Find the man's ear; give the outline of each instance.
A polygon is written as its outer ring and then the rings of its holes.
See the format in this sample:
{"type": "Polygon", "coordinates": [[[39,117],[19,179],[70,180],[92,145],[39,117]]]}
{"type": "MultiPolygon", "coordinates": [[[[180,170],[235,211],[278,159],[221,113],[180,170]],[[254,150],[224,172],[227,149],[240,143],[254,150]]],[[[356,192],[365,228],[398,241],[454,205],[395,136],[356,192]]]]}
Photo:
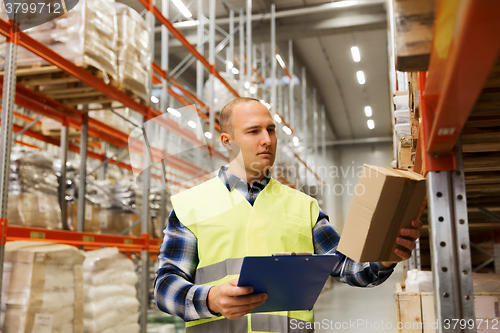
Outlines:
{"type": "Polygon", "coordinates": [[[232,150],[231,145],[230,140],[231,142],[231,136],[227,133],[221,133],[221,143],[225,149],[226,148],[228,150],[232,150]]]}

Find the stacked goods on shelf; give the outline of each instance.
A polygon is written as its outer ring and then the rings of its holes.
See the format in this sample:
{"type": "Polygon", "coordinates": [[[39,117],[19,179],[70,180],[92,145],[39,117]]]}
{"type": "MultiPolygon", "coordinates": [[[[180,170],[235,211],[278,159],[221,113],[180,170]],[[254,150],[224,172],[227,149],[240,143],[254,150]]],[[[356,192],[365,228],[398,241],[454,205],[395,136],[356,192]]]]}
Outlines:
{"type": "MultiPolygon", "coordinates": [[[[100,205],[97,199],[97,188],[93,185],[87,182],[86,186],[85,205],[84,231],[87,232],[100,233],[101,231],[100,211],[101,211],[100,205]]],[[[78,191],[75,191],[75,196],[66,196],[67,207],[68,229],[73,231],[77,231],[78,215],[78,191]]],[[[78,178],[76,180],[77,189],[79,184],[78,178]]]]}
{"type": "Polygon", "coordinates": [[[8,209],[8,214],[9,224],[26,226],[52,228],[62,228],[59,200],[58,197],[58,183],[56,174],[53,168],[53,159],[45,152],[27,148],[13,147],[11,156],[8,209]]]}
{"type": "MultiPolygon", "coordinates": [[[[25,31],[31,37],[47,46],[60,55],[83,67],[91,66],[101,71],[106,82],[111,78],[117,80],[117,66],[115,50],[116,46],[116,14],[112,0],[80,0],[76,6],[66,14],[56,19],[25,31]]],[[[19,48],[17,58],[17,64],[21,67],[47,64],[47,62],[24,48],[19,48]]],[[[0,47],[0,52],[5,49],[5,42],[0,47]]],[[[67,88],[64,83],[62,89],[67,88]]]]}
{"type": "MultiPolygon", "coordinates": [[[[102,233],[121,234],[132,236],[141,236],[141,223],[136,223],[141,217],[133,212],[131,208],[140,214],[142,213],[142,189],[138,188],[131,180],[125,179],[118,181],[113,185],[106,181],[99,184],[103,190],[98,189],[99,195],[99,200],[101,207],[100,222],[101,220],[101,229],[102,233]]],[[[150,222],[149,230],[153,230],[150,222]]]]}
{"type": "Polygon", "coordinates": [[[140,14],[129,6],[119,3],[113,3],[117,16],[117,40],[116,51],[118,66],[118,84],[120,89],[125,91],[130,92],[143,100],[148,105],[150,93],[147,84],[150,79],[151,56],[150,47],[150,32],[146,22],[140,14]]]}
{"type": "Polygon", "coordinates": [[[139,304],[137,297],[136,285],[138,277],[134,267],[134,263],[124,255],[120,253],[117,248],[104,248],[94,251],[84,252],[85,260],[83,264],[83,270],[85,291],[84,320],[84,329],[85,333],[97,333],[101,332],[112,333],[135,333],[139,331],[138,319],[139,315],[139,304]]]}
{"type": "MultiPolygon", "coordinates": [[[[128,108],[122,108],[120,103],[116,102],[111,102],[111,109],[106,109],[93,111],[89,111],[89,117],[97,120],[122,132],[129,134],[130,131],[129,128],[131,125],[127,120],[130,112],[128,108]]],[[[99,108],[98,104],[89,104],[89,109],[99,108]]]]}
{"type": "MultiPolygon", "coordinates": [[[[161,205],[161,190],[157,189],[152,189],[150,197],[151,199],[151,211],[152,225],[153,229],[151,233],[153,237],[158,238],[164,238],[163,232],[164,228],[165,228],[166,222],[161,220],[161,215],[160,211],[161,205]]],[[[167,219],[169,213],[172,209],[172,205],[170,199],[170,194],[167,188],[167,201],[166,205],[167,219]]]]}
{"type": "Polygon", "coordinates": [[[83,333],[83,279],[82,264],[85,257],[74,247],[66,245],[43,242],[18,241],[16,242],[7,242],[5,246],[4,278],[6,289],[6,297],[2,297],[3,327],[4,333],[17,332],[48,332],[61,333],[66,332],[83,333]]]}

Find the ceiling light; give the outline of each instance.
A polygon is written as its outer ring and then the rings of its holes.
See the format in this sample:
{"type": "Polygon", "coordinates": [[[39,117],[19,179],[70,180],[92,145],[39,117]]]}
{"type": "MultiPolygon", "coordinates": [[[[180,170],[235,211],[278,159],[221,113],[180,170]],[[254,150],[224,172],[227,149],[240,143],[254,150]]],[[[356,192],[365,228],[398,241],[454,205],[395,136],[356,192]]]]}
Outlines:
{"type": "Polygon", "coordinates": [[[358,2],[350,0],[349,0],[346,0],[342,1],[338,1],[334,2],[334,7],[339,8],[351,6],[355,5],[358,2]]]}
{"type": "Polygon", "coordinates": [[[231,61],[227,61],[227,65],[228,69],[232,69],[233,67],[233,63],[231,61]]]}
{"type": "Polygon", "coordinates": [[[197,26],[199,25],[199,21],[197,20],[187,20],[185,21],[173,23],[174,27],[178,28],[189,27],[197,26]]]}
{"type": "Polygon", "coordinates": [[[357,71],[357,73],[356,73],[359,84],[365,84],[365,77],[363,71],[357,71]]]}
{"type": "Polygon", "coordinates": [[[250,87],[249,91],[250,91],[251,94],[255,94],[256,92],[256,88],[254,87],[250,87]]]}
{"type": "Polygon", "coordinates": [[[282,121],[281,117],[277,114],[274,115],[274,119],[277,123],[281,123],[282,121]]]}
{"type": "Polygon", "coordinates": [[[271,106],[269,103],[264,103],[265,107],[266,106],[269,110],[271,106]]]}
{"type": "Polygon", "coordinates": [[[194,121],[190,120],[188,123],[189,126],[194,129],[195,127],[196,129],[196,123],[194,121]]]}
{"type": "Polygon", "coordinates": [[[372,115],[372,108],[369,106],[365,106],[364,110],[365,114],[367,117],[371,117],[372,115]]]}
{"type": "Polygon", "coordinates": [[[155,104],[159,102],[159,99],[155,96],[151,96],[151,102],[155,103],[155,104]]]}
{"type": "Polygon", "coordinates": [[[299,145],[299,140],[297,136],[294,136],[293,139],[293,145],[296,147],[300,146],[299,145]]]}
{"type": "Polygon", "coordinates": [[[277,60],[282,68],[285,68],[286,67],[284,62],[280,55],[278,53],[275,55],[277,60]]]}
{"type": "Polygon", "coordinates": [[[351,51],[354,62],[359,62],[360,60],[360,52],[358,47],[357,46],[353,46],[352,48],[351,46],[351,51]]]}
{"type": "Polygon", "coordinates": [[[181,0],[172,0],[173,3],[185,18],[191,18],[192,16],[192,14],[188,9],[182,2],[181,0]]]}
{"type": "Polygon", "coordinates": [[[292,132],[290,128],[286,126],[283,126],[283,131],[288,135],[290,135],[292,132]]]}
{"type": "Polygon", "coordinates": [[[239,74],[239,70],[235,67],[232,68],[232,73],[235,74],[239,74]]]}
{"type": "Polygon", "coordinates": [[[244,85],[245,89],[249,89],[250,87],[250,83],[249,82],[245,82],[244,85]]]}
{"type": "Polygon", "coordinates": [[[375,126],[374,121],[372,119],[368,119],[370,120],[367,120],[367,125],[369,129],[373,129],[375,126]]]}
{"type": "Polygon", "coordinates": [[[171,114],[176,117],[181,117],[181,113],[177,110],[172,108],[167,108],[167,111],[171,114]]]}
{"type": "Polygon", "coordinates": [[[212,137],[212,133],[208,132],[205,132],[204,134],[206,138],[211,139],[212,137]]]}

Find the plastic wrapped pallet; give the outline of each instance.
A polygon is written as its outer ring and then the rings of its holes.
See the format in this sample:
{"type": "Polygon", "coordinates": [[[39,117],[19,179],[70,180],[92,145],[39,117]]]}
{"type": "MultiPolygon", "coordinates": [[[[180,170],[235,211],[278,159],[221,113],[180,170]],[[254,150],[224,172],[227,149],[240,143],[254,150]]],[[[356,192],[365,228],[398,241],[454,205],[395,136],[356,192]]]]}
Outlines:
{"type": "Polygon", "coordinates": [[[139,331],[138,319],[139,315],[139,303],[137,299],[135,285],[138,279],[133,262],[115,248],[105,248],[94,251],[85,252],[85,260],[83,264],[85,292],[84,321],[84,333],[97,333],[102,332],[111,333],[115,332],[124,333],[135,333],[139,331]]]}
{"type": "Polygon", "coordinates": [[[74,247],[66,245],[43,242],[20,241],[18,242],[8,242],[5,246],[5,265],[10,268],[5,270],[3,278],[8,281],[8,289],[5,297],[2,297],[2,309],[5,309],[3,327],[3,333],[42,332],[65,333],[83,333],[83,277],[82,264],[85,257],[74,247]]]}
{"type": "MultiPolygon", "coordinates": [[[[47,46],[55,52],[81,66],[92,66],[103,72],[105,81],[110,78],[117,79],[117,66],[115,50],[116,46],[116,14],[112,0],[80,0],[76,6],[66,14],[58,18],[25,31],[31,37],[47,46]]],[[[17,64],[19,67],[49,64],[24,48],[18,48],[17,64]]],[[[5,38],[0,47],[0,53],[5,54],[5,38]]]]}
{"type": "Polygon", "coordinates": [[[148,83],[150,79],[148,74],[151,66],[150,37],[150,30],[144,18],[136,11],[132,8],[124,4],[118,3],[114,3],[117,16],[117,54],[119,82],[120,89],[128,90],[148,103],[150,94],[148,90],[148,83]]]}
{"type": "MultiPolygon", "coordinates": [[[[131,133],[130,132],[129,128],[131,124],[125,119],[129,118],[129,108],[118,108],[121,104],[117,102],[112,102],[111,106],[114,110],[107,109],[96,111],[89,111],[89,117],[97,120],[103,123],[127,134],[131,133]]],[[[88,108],[98,108],[99,105],[90,104],[88,108]]]]}
{"type": "Polygon", "coordinates": [[[8,210],[9,225],[18,225],[51,228],[62,228],[61,222],[60,207],[58,199],[58,183],[56,175],[53,169],[53,158],[45,152],[27,148],[13,147],[11,155],[8,210]]]}

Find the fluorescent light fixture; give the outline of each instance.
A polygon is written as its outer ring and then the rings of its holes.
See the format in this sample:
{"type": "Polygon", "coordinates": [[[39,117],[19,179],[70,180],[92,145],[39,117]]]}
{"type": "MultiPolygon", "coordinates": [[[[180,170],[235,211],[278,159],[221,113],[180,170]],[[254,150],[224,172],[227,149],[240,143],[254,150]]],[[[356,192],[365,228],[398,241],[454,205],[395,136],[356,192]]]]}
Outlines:
{"type": "Polygon", "coordinates": [[[159,99],[155,96],[151,96],[151,102],[155,103],[155,104],[159,102],[159,99]]]}
{"type": "Polygon", "coordinates": [[[360,52],[358,47],[357,46],[353,46],[352,48],[351,46],[351,51],[354,62],[359,62],[360,60],[360,52]]]}
{"type": "Polygon", "coordinates": [[[290,135],[292,132],[290,128],[286,126],[283,126],[283,131],[288,135],[290,135]]]}
{"type": "Polygon", "coordinates": [[[198,20],[187,20],[185,21],[177,22],[173,24],[175,28],[191,27],[200,25],[198,20]]]}
{"type": "Polygon", "coordinates": [[[277,114],[274,115],[274,119],[277,123],[281,123],[282,121],[281,117],[277,114]]]}
{"type": "Polygon", "coordinates": [[[188,123],[189,126],[194,129],[195,127],[196,129],[196,123],[194,121],[190,120],[188,123]]]}
{"type": "Polygon", "coordinates": [[[359,2],[355,1],[349,0],[346,0],[342,1],[338,1],[334,2],[334,7],[339,8],[351,6],[355,5],[359,2]]]}
{"type": "Polygon", "coordinates": [[[252,88],[251,86],[249,90],[251,94],[255,94],[256,92],[256,88],[252,86],[252,88]]]}
{"type": "Polygon", "coordinates": [[[233,63],[231,61],[227,61],[227,65],[228,69],[232,69],[233,67],[233,63]]]}
{"type": "Polygon", "coordinates": [[[356,73],[359,84],[365,84],[365,77],[363,71],[357,71],[357,73],[356,73]]]}
{"type": "Polygon", "coordinates": [[[245,82],[244,84],[244,88],[247,89],[251,88],[250,87],[250,83],[249,82],[245,82]]]}
{"type": "Polygon", "coordinates": [[[239,70],[235,67],[234,67],[231,69],[233,74],[239,74],[239,70]]]}
{"type": "Polygon", "coordinates": [[[265,107],[266,106],[269,110],[271,106],[269,103],[264,103],[265,107]]]}
{"type": "Polygon", "coordinates": [[[180,12],[185,18],[191,18],[192,16],[192,14],[188,9],[182,2],[181,0],[172,0],[172,2],[177,8],[180,12]]]}
{"type": "Polygon", "coordinates": [[[296,147],[300,146],[299,145],[299,140],[297,136],[294,136],[292,140],[293,140],[293,145],[296,147]]]}
{"type": "Polygon", "coordinates": [[[367,117],[371,117],[372,115],[372,108],[369,106],[365,106],[364,110],[365,114],[367,117]]]}
{"type": "Polygon", "coordinates": [[[206,138],[211,139],[212,137],[212,133],[208,132],[205,132],[204,134],[206,138]]]}
{"type": "Polygon", "coordinates": [[[285,68],[286,67],[284,62],[280,55],[278,53],[275,55],[277,60],[282,68],[285,68]]]}
{"type": "Polygon", "coordinates": [[[375,126],[374,121],[372,119],[368,119],[370,120],[367,120],[367,125],[369,129],[373,129],[375,126]]]}
{"type": "Polygon", "coordinates": [[[167,111],[171,114],[176,117],[181,117],[182,114],[177,110],[172,108],[167,108],[167,111]]]}

